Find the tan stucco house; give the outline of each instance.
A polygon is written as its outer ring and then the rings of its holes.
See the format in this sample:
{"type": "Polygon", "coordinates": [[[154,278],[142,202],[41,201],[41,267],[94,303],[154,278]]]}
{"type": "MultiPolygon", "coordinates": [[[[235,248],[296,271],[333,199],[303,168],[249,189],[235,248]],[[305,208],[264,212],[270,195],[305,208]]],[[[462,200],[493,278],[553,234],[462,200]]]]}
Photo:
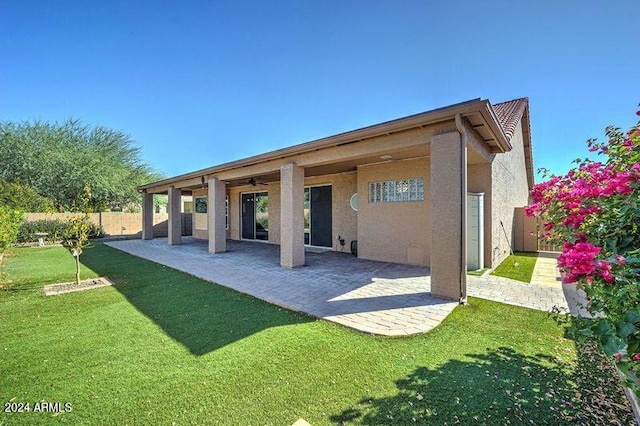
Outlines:
{"type": "Polygon", "coordinates": [[[534,178],[533,172],[528,99],[522,98],[492,105],[488,100],[477,99],[378,124],[151,183],[143,186],[143,239],[153,239],[153,194],[169,194],[169,223],[168,244],[181,244],[181,195],[193,195],[193,238],[208,240],[210,253],[226,252],[227,239],[258,241],[280,245],[281,266],[290,268],[305,265],[305,245],[349,252],[357,244],[357,256],[364,259],[429,266],[431,271],[432,295],[464,301],[466,297],[466,270],[495,266],[508,255],[513,236],[514,209],[526,205],[534,178]]]}

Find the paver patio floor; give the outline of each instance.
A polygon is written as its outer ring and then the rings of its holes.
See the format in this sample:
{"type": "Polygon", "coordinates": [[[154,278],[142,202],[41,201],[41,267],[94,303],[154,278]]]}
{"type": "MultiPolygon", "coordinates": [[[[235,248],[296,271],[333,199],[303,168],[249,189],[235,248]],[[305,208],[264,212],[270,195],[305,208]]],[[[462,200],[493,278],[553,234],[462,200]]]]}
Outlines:
{"type": "MultiPolygon", "coordinates": [[[[429,268],[357,259],[350,254],[331,251],[306,253],[306,266],[289,270],[281,267],[279,246],[262,243],[227,241],[227,253],[209,254],[207,242],[183,236],[183,245],[169,246],[166,239],[113,241],[105,244],[137,256],[183,271],[198,277],[253,296],[282,307],[334,322],[365,332],[384,335],[407,335],[426,332],[438,325],[457,306],[457,302],[433,297],[430,293],[430,273],[429,268]]],[[[469,276],[468,295],[549,311],[554,305],[567,306],[560,284],[556,289],[519,283],[511,280],[469,276]]]]}

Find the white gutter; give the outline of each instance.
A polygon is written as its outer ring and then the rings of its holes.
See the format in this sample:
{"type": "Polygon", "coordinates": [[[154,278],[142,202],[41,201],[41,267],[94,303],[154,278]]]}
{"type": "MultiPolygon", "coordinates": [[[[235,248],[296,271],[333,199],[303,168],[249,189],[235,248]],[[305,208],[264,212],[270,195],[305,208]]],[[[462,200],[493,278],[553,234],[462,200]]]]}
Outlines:
{"type": "Polygon", "coordinates": [[[467,147],[468,137],[467,132],[462,122],[461,113],[455,113],[455,121],[456,127],[460,135],[460,175],[461,187],[460,198],[461,202],[460,241],[460,295],[459,304],[467,304],[467,278],[466,274],[467,266],[467,175],[466,171],[467,165],[467,147]]]}

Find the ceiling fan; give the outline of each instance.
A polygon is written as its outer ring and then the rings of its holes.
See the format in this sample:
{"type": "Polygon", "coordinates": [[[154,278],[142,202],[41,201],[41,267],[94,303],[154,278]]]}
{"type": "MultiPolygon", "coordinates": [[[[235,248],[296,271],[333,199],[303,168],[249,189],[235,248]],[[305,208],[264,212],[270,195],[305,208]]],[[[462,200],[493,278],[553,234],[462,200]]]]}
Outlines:
{"type": "Polygon", "coordinates": [[[259,184],[262,185],[269,185],[266,183],[264,183],[256,181],[256,179],[252,177],[248,180],[248,184],[255,186],[259,184]]]}

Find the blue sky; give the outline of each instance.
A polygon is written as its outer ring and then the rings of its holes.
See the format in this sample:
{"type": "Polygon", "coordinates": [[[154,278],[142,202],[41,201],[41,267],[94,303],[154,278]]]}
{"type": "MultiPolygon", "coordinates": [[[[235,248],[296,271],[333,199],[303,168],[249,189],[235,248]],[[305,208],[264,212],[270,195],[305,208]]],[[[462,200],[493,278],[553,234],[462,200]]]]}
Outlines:
{"type": "Polygon", "coordinates": [[[478,97],[495,103],[526,95],[530,100],[535,167],[546,167],[559,174],[568,170],[571,160],[587,154],[584,142],[589,137],[603,138],[604,127],[611,123],[626,129],[636,121],[635,111],[640,100],[640,33],[637,29],[637,1],[462,1],[440,2],[416,1],[111,1],[0,1],[0,50],[3,54],[0,70],[0,121],[81,119],[87,124],[102,125],[127,132],[142,149],[143,160],[170,176],[478,97]]]}

